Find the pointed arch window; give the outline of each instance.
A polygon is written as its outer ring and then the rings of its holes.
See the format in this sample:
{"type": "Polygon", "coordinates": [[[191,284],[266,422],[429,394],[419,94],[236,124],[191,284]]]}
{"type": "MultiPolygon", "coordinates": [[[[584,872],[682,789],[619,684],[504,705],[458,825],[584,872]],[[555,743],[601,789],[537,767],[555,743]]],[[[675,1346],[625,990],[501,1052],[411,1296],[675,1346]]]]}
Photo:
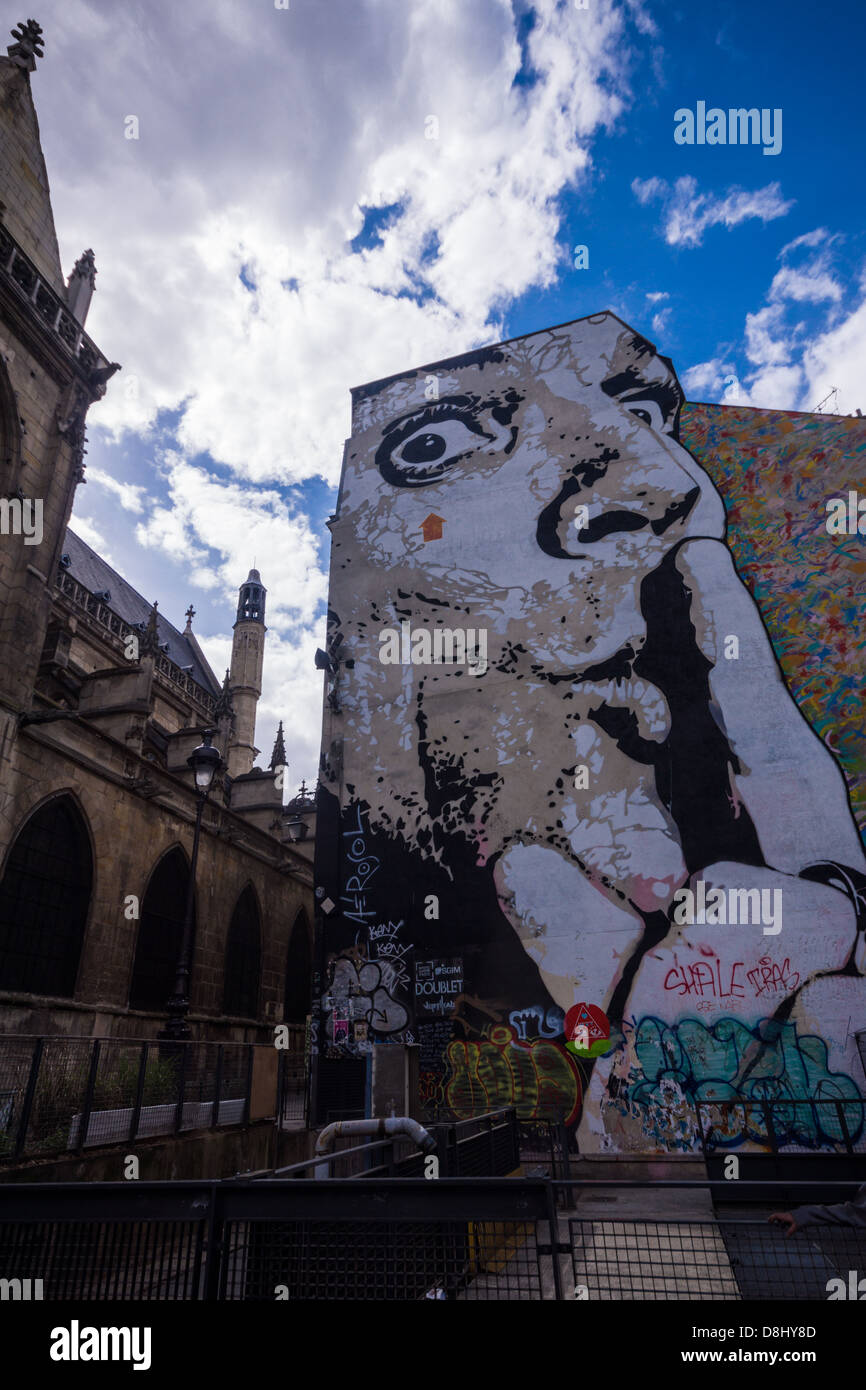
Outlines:
{"type": "Polygon", "coordinates": [[[312,988],[312,955],[308,917],[302,908],[295,919],[288,947],[284,1003],[284,1021],[303,1023],[310,1011],[312,988]]]}
{"type": "Polygon", "coordinates": [[[261,940],[260,917],[255,892],[249,884],[241,894],[236,904],[229,928],[226,951],[223,1010],[225,1014],[251,1018],[258,1017],[261,958],[261,940]]]}
{"type": "Polygon", "coordinates": [[[86,823],[72,796],[53,797],[27,819],[12,845],[0,885],[0,988],[65,997],[74,995],[92,888],[93,858],[86,823]]]}
{"type": "Polygon", "coordinates": [[[177,846],[163,857],[152,872],[144,895],[129,998],[130,1007],[140,1009],[163,1010],[174,988],[176,966],[182,940],[189,867],[185,853],[177,846]]]}

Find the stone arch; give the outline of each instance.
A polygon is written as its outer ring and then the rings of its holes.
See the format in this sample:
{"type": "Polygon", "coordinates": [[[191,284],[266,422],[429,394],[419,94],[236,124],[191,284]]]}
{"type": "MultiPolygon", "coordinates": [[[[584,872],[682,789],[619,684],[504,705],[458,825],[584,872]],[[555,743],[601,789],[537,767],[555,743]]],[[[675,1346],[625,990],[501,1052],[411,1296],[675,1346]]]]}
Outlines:
{"type": "Polygon", "coordinates": [[[248,883],[237,898],[228,931],[225,958],[223,1010],[224,1014],[250,1018],[258,1018],[261,969],[261,916],[257,896],[252,883],[248,883]]]}
{"type": "Polygon", "coordinates": [[[8,490],[18,479],[21,451],[21,425],[18,405],[5,362],[0,353],[0,471],[0,477],[4,490],[8,490]]]}
{"type": "Polygon", "coordinates": [[[0,881],[0,988],[67,998],[74,997],[93,888],[94,860],[89,827],[75,797],[66,791],[47,798],[28,815],[11,844],[0,881]]]}
{"type": "Polygon", "coordinates": [[[283,1017],[287,1022],[304,1022],[310,1012],[312,989],[312,934],[306,912],[302,907],[296,915],[288,945],[286,968],[283,1017]]]}
{"type": "MultiPolygon", "coordinates": [[[[161,855],[151,871],[141,903],[141,913],[129,993],[129,1006],[133,1008],[162,1011],[174,989],[175,969],[182,941],[187,888],[190,868],[186,853],[180,845],[175,845],[161,855]]],[[[193,910],[193,926],[195,930],[195,904],[193,910]]]]}

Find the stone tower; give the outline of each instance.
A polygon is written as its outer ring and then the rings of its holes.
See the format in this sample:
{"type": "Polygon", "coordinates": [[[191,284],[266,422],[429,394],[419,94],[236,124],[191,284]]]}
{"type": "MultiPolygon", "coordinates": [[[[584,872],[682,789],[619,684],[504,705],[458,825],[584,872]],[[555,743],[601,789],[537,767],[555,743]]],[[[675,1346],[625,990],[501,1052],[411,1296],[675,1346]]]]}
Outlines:
{"type": "Polygon", "coordinates": [[[250,772],[259,751],[254,742],[257,704],[260,696],[263,664],[265,627],[264,619],[266,591],[257,570],[252,569],[246,582],[240,587],[229,677],[229,690],[235,717],[234,728],[228,752],[228,771],[231,778],[250,772]]]}
{"type": "Polygon", "coordinates": [[[30,78],[42,53],[42,33],[34,20],[18,25],[5,57],[0,57],[0,748],[5,724],[29,708],[48,623],[51,590],[56,576],[75,490],[84,473],[85,419],[90,404],[102,396],[117,364],[109,363],[82,328],[95,274],[92,252],[84,253],[67,285],[63,277],[30,78]]]}

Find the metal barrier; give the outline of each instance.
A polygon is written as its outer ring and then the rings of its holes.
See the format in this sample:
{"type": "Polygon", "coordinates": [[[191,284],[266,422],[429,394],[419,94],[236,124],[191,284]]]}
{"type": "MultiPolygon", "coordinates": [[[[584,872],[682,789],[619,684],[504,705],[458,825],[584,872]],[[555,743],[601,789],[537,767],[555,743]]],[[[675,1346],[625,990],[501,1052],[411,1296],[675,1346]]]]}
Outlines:
{"type": "Polygon", "coordinates": [[[866,1153],[866,1098],[796,1099],[695,1100],[696,1125],[704,1155],[732,1149],[747,1141],[762,1145],[771,1153],[866,1153]]]}
{"type": "MultiPolygon", "coordinates": [[[[256,1050],[270,1050],[255,1044],[200,1041],[167,1042],[113,1038],[36,1037],[8,1035],[0,1039],[0,1161],[83,1152],[86,1148],[131,1142],[136,1139],[206,1128],[249,1123],[256,1050]]],[[[293,1051],[278,1051],[277,1082],[271,1114],[304,1121],[306,1093],[293,1051]]],[[[303,1060],[303,1028],[297,1028],[297,1040],[303,1060]]]]}
{"type": "Polygon", "coordinates": [[[437,1301],[514,1300],[826,1300],[835,1279],[846,1288],[866,1274],[866,1231],[810,1225],[788,1239],[765,1219],[769,1211],[807,1201],[847,1199],[857,1184],[736,1183],[737,1210],[731,1210],[732,1183],[675,1182],[555,1183],[541,1179],[369,1179],[361,1182],[286,1180],[209,1183],[0,1184],[0,1280],[41,1280],[44,1299],[437,1301]],[[658,1208],[686,1202],[695,1210],[663,1216],[658,1208]],[[557,1211],[556,1188],[566,1188],[566,1212],[557,1211]],[[623,1204],[622,1214],[595,1210],[606,1202],[623,1204]]]}
{"type": "MultiPolygon", "coordinates": [[[[687,1107],[681,1151],[692,1150],[707,1157],[719,1152],[736,1151],[747,1143],[773,1155],[800,1153],[866,1154],[866,1098],[850,1096],[799,1100],[783,1098],[727,1099],[685,1099],[687,1107]]],[[[525,1156],[549,1166],[553,1176],[556,1166],[567,1177],[568,1150],[578,1153],[573,1130],[567,1130],[563,1119],[534,1119],[518,1112],[524,1138],[525,1156]]],[[[648,1150],[658,1117],[658,1105],[619,1097],[615,1102],[647,1117],[644,1125],[648,1150]]],[[[432,1104],[421,1108],[426,1122],[447,1122],[453,1118],[451,1111],[432,1104]]]]}
{"type": "MultiPolygon", "coordinates": [[[[426,1126],[437,1145],[438,1176],[465,1177],[472,1176],[495,1177],[515,1173],[521,1161],[520,1140],[521,1127],[513,1110],[503,1109],[465,1121],[426,1126]]],[[[239,1179],[303,1178],[310,1170],[327,1165],[330,1178],[350,1179],[378,1177],[426,1177],[425,1156],[408,1136],[400,1134],[380,1140],[359,1141],[352,1135],[337,1136],[335,1150],[287,1166],[238,1174],[239,1179]]]]}

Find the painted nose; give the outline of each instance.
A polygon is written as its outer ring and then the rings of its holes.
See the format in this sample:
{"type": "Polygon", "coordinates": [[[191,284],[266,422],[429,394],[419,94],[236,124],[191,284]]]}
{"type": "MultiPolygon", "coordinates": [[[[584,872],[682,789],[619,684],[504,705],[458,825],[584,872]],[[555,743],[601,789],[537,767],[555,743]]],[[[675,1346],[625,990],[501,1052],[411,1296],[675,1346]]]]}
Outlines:
{"type": "Polygon", "coordinates": [[[556,558],[575,558],[586,554],[587,548],[613,535],[647,529],[658,537],[687,518],[699,501],[701,490],[685,472],[667,459],[660,475],[657,461],[635,460],[620,465],[618,451],[605,450],[595,459],[582,461],[564,480],[558,494],[539,514],[536,531],[537,544],[547,554],[556,558]],[[579,527],[574,521],[581,505],[585,505],[591,515],[579,527]]]}

